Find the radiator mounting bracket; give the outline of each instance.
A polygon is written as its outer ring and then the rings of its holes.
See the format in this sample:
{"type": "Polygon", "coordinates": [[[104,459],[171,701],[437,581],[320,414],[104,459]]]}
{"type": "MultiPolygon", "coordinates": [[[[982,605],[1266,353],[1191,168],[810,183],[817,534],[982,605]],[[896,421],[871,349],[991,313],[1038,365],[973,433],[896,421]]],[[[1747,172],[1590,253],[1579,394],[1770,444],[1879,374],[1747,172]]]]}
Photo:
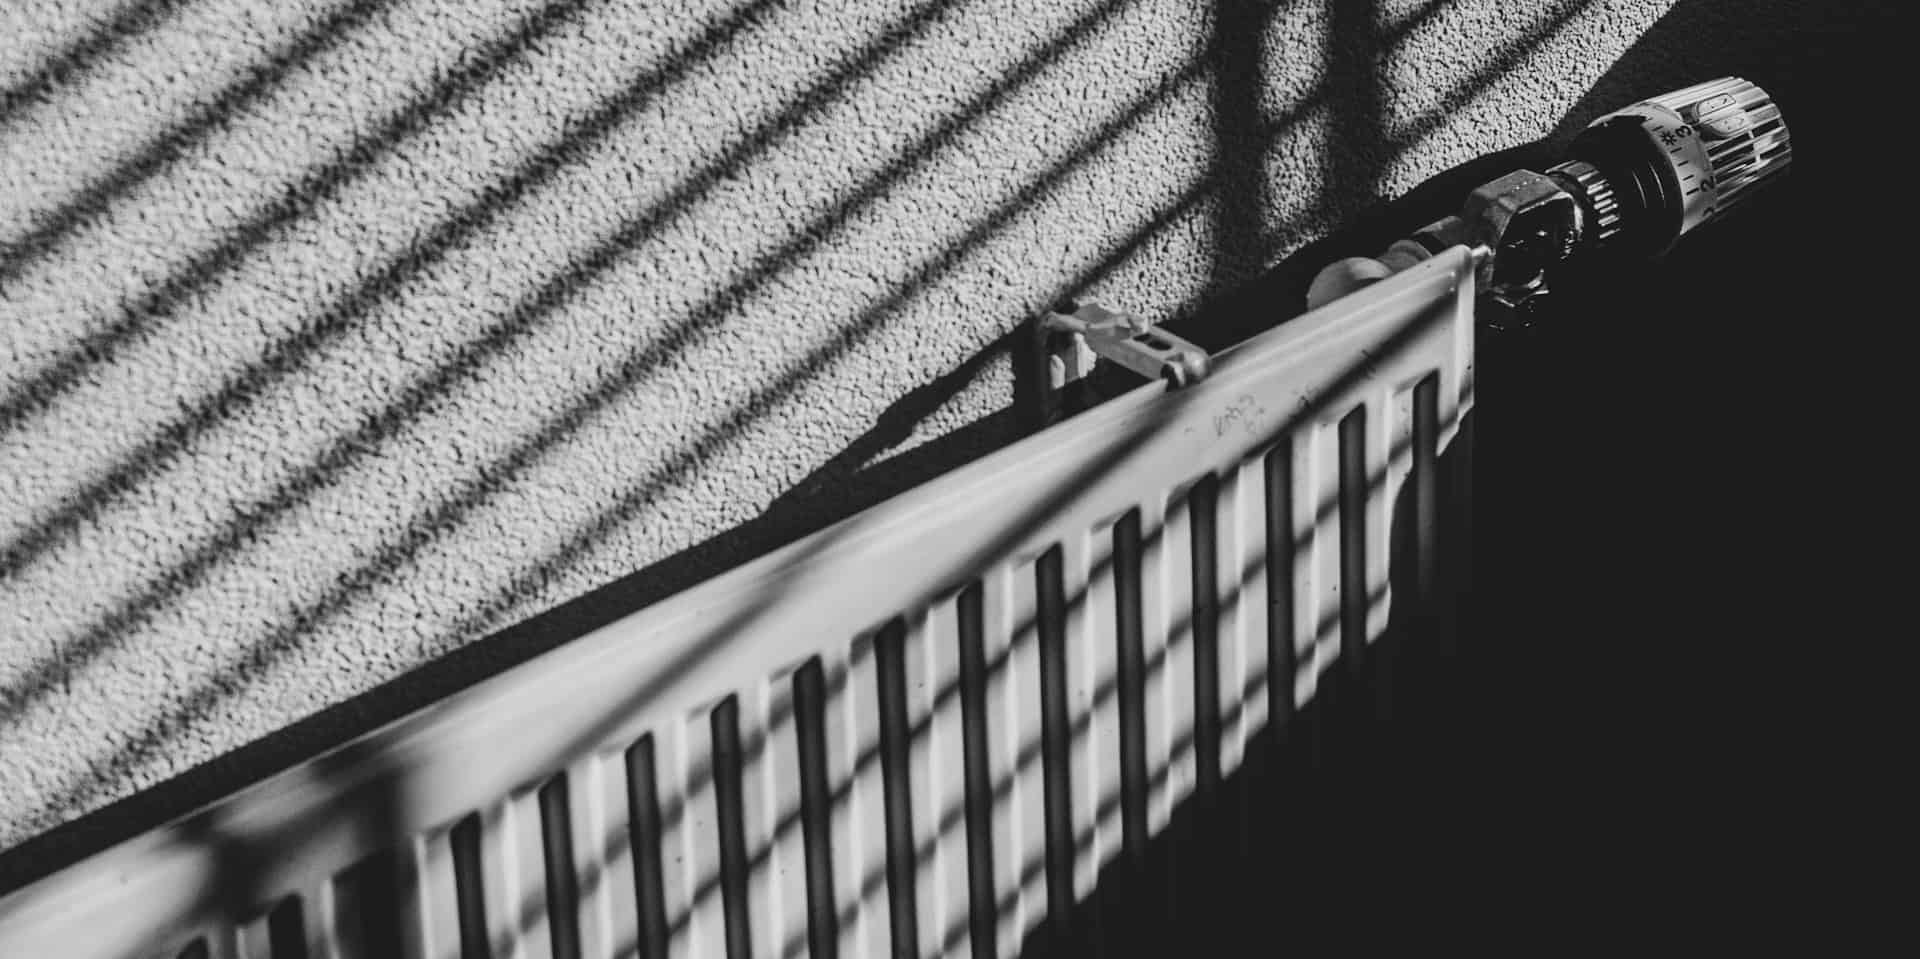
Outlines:
{"type": "Polygon", "coordinates": [[[1045,404],[1050,414],[1057,412],[1065,389],[1086,379],[1101,359],[1148,378],[1165,380],[1171,389],[1179,389],[1205,378],[1210,369],[1210,353],[1189,341],[1155,325],[1139,315],[1093,303],[1068,303],[1042,316],[1038,327],[1045,364],[1045,404]]]}

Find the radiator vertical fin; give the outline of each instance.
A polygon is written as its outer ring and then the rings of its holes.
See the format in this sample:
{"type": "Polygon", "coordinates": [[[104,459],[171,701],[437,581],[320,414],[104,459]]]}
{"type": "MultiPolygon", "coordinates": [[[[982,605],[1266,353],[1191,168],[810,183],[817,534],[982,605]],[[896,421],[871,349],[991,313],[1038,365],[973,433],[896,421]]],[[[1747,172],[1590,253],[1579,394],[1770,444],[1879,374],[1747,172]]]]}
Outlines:
{"type": "Polygon", "coordinates": [[[963,763],[964,737],[960,681],[960,597],[951,595],[934,602],[924,613],[905,646],[907,720],[912,733],[911,770],[920,956],[969,954],[966,795],[963,763]]]}
{"type": "Polygon", "coordinates": [[[821,657],[813,657],[795,674],[793,684],[800,769],[806,901],[804,954],[813,959],[833,959],[838,953],[838,929],[833,837],[831,833],[836,802],[829,769],[828,708],[838,689],[830,689],[821,657]]]}
{"type": "Polygon", "coordinates": [[[993,814],[994,802],[990,730],[994,727],[989,715],[987,643],[987,589],[977,580],[961,591],[957,605],[963,746],[962,762],[966,803],[967,869],[967,919],[972,959],[989,959],[997,954],[997,878],[993,842],[993,814]]]}
{"type": "MultiPolygon", "coordinates": [[[[398,905],[404,955],[418,959],[452,959],[461,955],[461,930],[450,838],[444,830],[412,836],[402,847],[401,880],[403,899],[398,905]]],[[[298,900],[290,899],[282,908],[299,909],[298,900]]],[[[293,953],[276,950],[280,956],[293,953]]]]}
{"type": "Polygon", "coordinates": [[[1150,830],[1148,811],[1148,767],[1145,692],[1146,650],[1144,638],[1142,585],[1143,531],[1141,510],[1131,509],[1114,528],[1116,641],[1117,717],[1122,793],[1122,848],[1130,869],[1137,874],[1144,869],[1150,830]]]}
{"type": "Polygon", "coordinates": [[[885,808],[879,741],[878,671],[874,650],[874,635],[857,638],[846,656],[830,661],[828,683],[834,686],[837,674],[845,675],[837,701],[830,701],[828,716],[830,781],[836,794],[832,829],[835,851],[836,915],[842,959],[887,959],[892,953],[887,902],[885,808]]]}
{"type": "Polygon", "coordinates": [[[1218,789],[1220,777],[1221,708],[1219,635],[1220,597],[1219,531],[1218,527],[1219,483],[1214,475],[1203,476],[1189,491],[1184,511],[1190,528],[1189,554],[1191,625],[1188,680],[1191,685],[1191,738],[1194,769],[1192,787],[1203,807],[1218,789]]]}
{"type": "Polygon", "coordinates": [[[878,697],[884,813],[887,914],[892,946],[891,955],[897,959],[912,959],[919,939],[917,904],[908,709],[906,701],[907,678],[904,648],[910,639],[906,625],[898,619],[884,628],[874,644],[879,684],[878,697]]]}
{"type": "Polygon", "coordinates": [[[663,803],[663,860],[669,864],[667,915],[671,932],[669,950],[674,959],[724,955],[726,944],[726,921],[722,894],[717,798],[714,791],[712,725],[708,711],[702,710],[672,722],[669,735],[661,738],[661,777],[667,797],[663,803]],[[671,848],[672,856],[665,855],[664,848],[671,848]]]}
{"type": "Polygon", "coordinates": [[[794,675],[781,673],[760,684],[741,715],[743,745],[748,758],[743,774],[743,800],[753,956],[773,958],[805,953],[808,896],[802,811],[800,754],[794,675]]]}
{"type": "MultiPolygon", "coordinates": [[[[399,954],[402,942],[399,887],[401,877],[397,851],[390,849],[366,857],[334,879],[335,936],[340,959],[381,959],[399,954]]],[[[223,936],[210,939],[210,944],[223,948],[223,936]]]]}
{"type": "Polygon", "coordinates": [[[749,742],[743,734],[739,698],[731,695],[714,708],[709,716],[713,750],[712,792],[720,871],[719,889],[726,955],[731,959],[749,959],[751,952],[751,906],[748,900],[748,854],[745,835],[743,789],[744,769],[761,745],[757,737],[749,742]]]}
{"type": "Polygon", "coordinates": [[[302,898],[311,908],[303,908],[302,917],[305,927],[309,959],[339,959],[339,914],[334,879],[330,877],[315,883],[302,898]]]}
{"type": "Polygon", "coordinates": [[[1221,610],[1218,627],[1218,721],[1220,726],[1219,767],[1222,776],[1232,776],[1244,761],[1253,737],[1267,720],[1267,628],[1268,606],[1265,533],[1266,521],[1265,456],[1256,456],[1240,463],[1225,475],[1216,504],[1215,521],[1219,551],[1218,603],[1221,610]]]}
{"type": "Polygon", "coordinates": [[[662,755],[656,734],[650,733],[637,740],[625,753],[626,802],[631,829],[629,833],[636,932],[635,939],[641,959],[666,959],[670,949],[669,888],[675,888],[671,878],[678,874],[679,854],[666,837],[661,803],[662,755]]]}
{"type": "Polygon", "coordinates": [[[1062,548],[1063,587],[1068,598],[1065,651],[1067,710],[1070,738],[1071,825],[1075,854],[1072,889],[1076,901],[1092,895],[1101,869],[1119,853],[1120,792],[1118,730],[1118,686],[1112,539],[1108,528],[1100,527],[1065,538],[1062,548]]]}
{"type": "Polygon", "coordinates": [[[568,776],[562,773],[549,780],[537,793],[542,833],[546,917],[552,959],[578,959],[580,953],[577,922],[578,888],[574,867],[573,820],[568,776]]]}
{"type": "Polygon", "coordinates": [[[1044,808],[1037,625],[1038,610],[1036,574],[1030,559],[996,568],[988,577],[988,708],[995,803],[992,818],[997,876],[996,887],[997,942],[1001,955],[1011,955],[1046,913],[1044,808]]]}
{"type": "MultiPolygon", "coordinates": [[[[1075,846],[1071,799],[1072,779],[1066,655],[1069,603],[1078,603],[1078,588],[1069,595],[1061,547],[1057,545],[1043,553],[1035,565],[1038,617],[1035,639],[1040,678],[1039,693],[1041,720],[1041,778],[1047,911],[1045,925],[1055,937],[1060,936],[1075,898],[1073,876],[1075,846]]],[[[1074,576],[1076,588],[1082,576],[1074,576]]]]}
{"type": "Polygon", "coordinates": [[[484,886],[484,869],[481,863],[481,822],[478,814],[470,814],[457,822],[447,835],[455,891],[461,959],[483,959],[490,955],[484,886]]]}

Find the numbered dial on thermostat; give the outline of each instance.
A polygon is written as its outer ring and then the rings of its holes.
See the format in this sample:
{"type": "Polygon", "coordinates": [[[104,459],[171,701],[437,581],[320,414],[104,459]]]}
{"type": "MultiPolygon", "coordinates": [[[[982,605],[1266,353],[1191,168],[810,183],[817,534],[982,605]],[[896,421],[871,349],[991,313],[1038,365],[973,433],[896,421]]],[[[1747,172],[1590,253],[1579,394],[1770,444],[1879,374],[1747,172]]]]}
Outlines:
{"type": "Polygon", "coordinates": [[[1784,171],[1791,161],[1791,142],[1780,110],[1762,89],[1742,79],[1729,77],[1703,83],[1638,103],[1601,119],[1633,118],[1652,141],[1672,175],[1668,182],[1677,188],[1680,211],[1679,234],[1684,234],[1726,212],[1755,186],[1784,171]]]}

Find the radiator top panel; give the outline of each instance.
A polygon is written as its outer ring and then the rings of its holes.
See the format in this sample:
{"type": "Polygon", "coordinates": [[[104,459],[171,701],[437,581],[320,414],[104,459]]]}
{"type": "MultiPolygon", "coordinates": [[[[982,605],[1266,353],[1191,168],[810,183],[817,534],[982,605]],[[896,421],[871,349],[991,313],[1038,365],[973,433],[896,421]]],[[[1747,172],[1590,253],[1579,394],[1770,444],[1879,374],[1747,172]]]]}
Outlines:
{"type": "MultiPolygon", "coordinates": [[[[1474,252],[1458,247],[1217,356],[1210,377],[1179,391],[1151,383],[853,518],[577,640],[175,822],[0,899],[0,954],[11,956],[590,956],[1009,955],[1055,905],[1088,896],[1103,867],[1163,828],[1180,802],[1238,767],[1252,736],[1276,715],[1310,699],[1331,662],[1380,635],[1394,604],[1389,575],[1394,503],[1421,484],[1472,404],[1474,252]]],[[[1424,539],[1418,563],[1445,562],[1424,539]]]]}

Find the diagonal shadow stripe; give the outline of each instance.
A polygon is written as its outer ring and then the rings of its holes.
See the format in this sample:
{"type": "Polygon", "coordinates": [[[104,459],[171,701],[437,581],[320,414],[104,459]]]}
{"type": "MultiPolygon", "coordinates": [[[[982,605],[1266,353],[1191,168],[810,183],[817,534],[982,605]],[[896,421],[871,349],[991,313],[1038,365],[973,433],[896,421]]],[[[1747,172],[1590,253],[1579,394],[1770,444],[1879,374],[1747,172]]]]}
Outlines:
{"type": "MultiPolygon", "coordinates": [[[[1194,212],[1214,192],[1215,183],[1208,179],[1153,216],[1150,231],[1138,234],[1080,279],[1081,288],[1107,280],[1120,265],[1135,255],[1150,236],[1194,212]]],[[[1330,78],[1308,93],[1288,114],[1277,118],[1256,114],[1240,122],[1254,121],[1254,139],[1247,141],[1238,123],[1225,130],[1238,150],[1260,150],[1307,112],[1332,101],[1336,88],[1330,78]]],[[[1502,47],[1494,61],[1502,66],[1454,86],[1447,101],[1462,100],[1489,86],[1515,64],[1530,44],[1544,36],[1534,30],[1502,47]]],[[[1435,0],[1394,24],[1386,30],[1385,47],[1389,53],[1459,0],[1435,0]]],[[[1283,234],[1261,222],[1259,233],[1244,241],[1257,249],[1225,253],[1236,266],[1255,263],[1265,264],[1284,239],[1283,234]]],[[[1323,189],[1316,204],[1296,214],[1295,222],[1310,222],[1315,215],[1337,212],[1345,207],[1338,197],[1323,189]]],[[[1169,318],[1187,318],[1211,296],[1222,292],[1216,288],[1189,297],[1166,312],[1169,318]]],[[[1445,121],[1444,112],[1421,118],[1415,129],[1431,129],[1445,121]]],[[[1215,224],[1215,231],[1242,230],[1241,213],[1222,211],[1219,216],[1236,218],[1226,228],[1215,224]]],[[[1259,188],[1273,196],[1262,169],[1259,188]]],[[[1404,149],[1406,145],[1392,140],[1387,149],[1404,149]]],[[[1249,108],[1241,104],[1234,109],[1247,113],[1249,108]]],[[[1227,94],[1231,100],[1244,94],[1227,94]]]]}
{"type": "MultiPolygon", "coordinates": [[[[28,671],[27,680],[11,686],[0,704],[0,724],[12,718],[74,666],[84,664],[195,584],[272,522],[333,481],[438,398],[526,334],[666,219],[683,213],[686,203],[668,203],[630,222],[592,254],[531,295],[450,363],[439,367],[353,433],[331,444],[317,461],[277,488],[272,496],[232,517],[215,536],[138,596],[116,608],[73,643],[28,671]]],[[[702,304],[650,348],[627,357],[616,373],[504,458],[496,462],[438,510],[428,535],[418,523],[408,531],[404,555],[413,555],[572,432],[601,409],[654,374],[663,356],[706,334],[742,300],[829,240],[834,231],[886,196],[891,185],[928,162],[964,128],[980,119],[1070,46],[1089,37],[1103,12],[1135,0],[1112,0],[995,85],[876,174],[861,187],[777,249],[762,255],[749,272],[702,304]]],[[[1106,129],[1103,142],[1112,138],[1193,74],[1191,68],[1106,129]]],[[[711,188],[752,153],[744,143],[735,156],[716,163],[696,186],[701,191],[711,188]]],[[[1020,211],[1004,203],[994,220],[995,229],[1020,211]]],[[[991,231],[975,229],[968,249],[983,243],[991,231]]],[[[1066,175],[1068,166],[1056,169],[1049,185],[1066,175]]],[[[871,327],[879,314],[870,310],[862,325],[871,327]]],[[[842,77],[849,83],[858,74],[852,65],[842,77]]],[[[1019,195],[1030,198],[1039,195],[1031,188],[1019,195]]],[[[901,294],[890,301],[893,306],[906,300],[901,294]]]]}
{"type": "MultiPolygon", "coordinates": [[[[406,281],[490,223],[503,206],[516,202],[618,121],[644,106],[653,91],[671,78],[655,74],[581,124],[578,139],[563,136],[555,148],[462,213],[359,290],[345,298],[210,397],[204,399],[82,489],[64,498],[63,505],[0,548],[0,577],[15,575],[26,565],[73,534],[81,525],[133,489],[143,478],[177,460],[195,439],[246,409],[274,383],[295,371],[324,344],[347,332],[374,303],[398,292],[406,281]]],[[[64,366],[46,375],[68,383],[88,365],[110,358],[113,346],[131,327],[107,334],[105,342],[83,344],[64,366]]],[[[692,54],[707,55],[772,0],[761,0],[761,5],[744,9],[732,20],[713,29],[668,72],[683,71],[692,54]]],[[[734,173],[737,165],[722,163],[698,179],[698,187],[676,195],[674,203],[694,203],[716,181],[734,173]]],[[[474,64],[495,63],[531,42],[539,31],[528,26],[495,57],[477,60],[474,64]]],[[[128,313],[128,322],[149,312],[170,310],[195,287],[190,284],[158,298],[165,306],[128,313]]],[[[1438,3],[1400,25],[1399,35],[1410,33],[1438,8],[1438,3]]],[[[272,224],[283,224],[300,211],[288,209],[268,218],[272,224]]],[[[0,429],[18,410],[0,405],[0,429]]],[[[240,244],[217,260],[236,259],[248,244],[240,244]]],[[[408,126],[418,126],[422,110],[409,110],[408,126]]],[[[448,97],[466,84],[448,84],[443,90],[448,97]]],[[[318,184],[337,180],[331,172],[317,176],[318,184]]],[[[373,144],[391,141],[400,133],[372,138],[373,144]]],[[[1100,10],[1111,11],[1124,4],[1110,4],[1100,10]]],[[[1073,29],[1081,32],[1089,21],[1084,20],[1073,29]]],[[[678,211],[663,211],[662,219],[678,211]]]]}
{"type": "MultiPolygon", "coordinates": [[[[82,338],[79,343],[0,400],[0,435],[13,430],[76,387],[86,373],[157,330],[161,323],[304,216],[371,171],[403,141],[460,106],[484,84],[596,0],[555,0],[505,35],[479,47],[454,70],[343,150],[339,158],[316,168],[238,226],[223,241],[193,258],[105,327],[82,338]]],[[[579,155],[615,123],[651,102],[652,96],[722,50],[731,38],[766,17],[781,0],[753,0],[664,57],[660,65],[643,73],[587,121],[568,128],[581,142],[575,144],[564,135],[532,162],[523,164],[508,180],[489,185],[478,201],[439,227],[400,260],[414,263],[407,276],[489,222],[491,206],[513,202],[517,183],[522,192],[579,155]]],[[[279,350],[253,369],[270,370],[312,350],[279,350]]],[[[309,325],[294,337],[295,343],[318,333],[309,325]]]]}
{"type": "Polygon", "coordinates": [[[353,31],[364,26],[394,0],[351,0],[332,10],[291,42],[270,53],[264,61],[248,68],[240,80],[230,85],[126,161],[75,190],[72,198],[42,216],[40,224],[18,239],[0,246],[0,291],[20,278],[28,268],[58,251],[77,231],[97,220],[121,198],[166,169],[188,151],[226,127],[233,118],[279,89],[287,78],[343,43],[353,31]]]}
{"type": "MultiPolygon", "coordinates": [[[[1555,40],[1574,28],[1580,15],[1600,5],[1601,0],[1561,0],[1536,21],[1532,27],[1489,53],[1481,67],[1466,78],[1453,84],[1440,99],[1440,106],[1417,117],[1407,124],[1385,135],[1388,160],[1401,156],[1419,145],[1453,115],[1457,105],[1464,105],[1477,95],[1487,90],[1520,66],[1521,62],[1543,45],[1555,40]]],[[[1379,56],[1390,56],[1393,51],[1387,48],[1379,56]]],[[[1387,164],[1380,166],[1383,173],[1387,164]]]]}
{"type": "Polygon", "coordinates": [[[21,81],[0,89],[0,131],[4,131],[22,112],[49,99],[56,90],[80,79],[134,35],[159,24],[187,0],[134,0],[50,57],[21,81]]]}
{"type": "MultiPolygon", "coordinates": [[[[1557,37],[1570,27],[1572,19],[1601,0],[1565,0],[1547,16],[1488,55],[1486,66],[1450,87],[1440,100],[1448,105],[1467,102],[1514,70],[1539,45],[1557,37]]],[[[1447,107],[1422,114],[1397,133],[1385,138],[1386,157],[1389,161],[1405,154],[1444,123],[1451,114],[1447,107]]],[[[1458,0],[1436,0],[1388,29],[1382,55],[1391,55],[1408,36],[1458,0]]],[[[1183,194],[1178,201],[1157,213],[1152,221],[1159,230],[1190,214],[1213,190],[1210,180],[1183,194]]],[[[1107,279],[1118,266],[1137,251],[1147,237],[1136,233],[1134,239],[1081,278],[1084,286],[1107,279]]],[[[1297,217],[1304,221],[1317,213],[1336,212],[1345,206],[1324,190],[1318,204],[1297,217]]],[[[1269,141],[1297,118],[1298,110],[1291,116],[1262,120],[1263,143],[1269,141]]],[[[1167,312],[1169,316],[1187,316],[1206,298],[1204,294],[1191,297],[1167,312]]],[[[1272,254],[1282,236],[1271,230],[1260,239],[1261,257],[1272,254]]],[[[1329,92],[1325,83],[1310,94],[1305,104],[1318,105],[1329,92]]]]}
{"type": "MultiPolygon", "coordinates": [[[[301,325],[300,330],[176,418],[47,516],[0,549],[0,578],[13,575],[156,471],[183,457],[195,440],[246,411],[280,381],[298,372],[328,344],[358,328],[377,305],[403,293],[410,281],[472,239],[652,101],[666,81],[654,73],[572,125],[543,152],[434,229],[374,275],[301,325]]],[[[950,12],[959,0],[928,0],[886,34],[865,47],[861,54],[800,96],[659,201],[625,221],[615,233],[521,301],[504,319],[406,391],[411,408],[388,407],[354,434],[366,449],[344,451],[349,460],[357,459],[392,431],[425,410],[432,399],[478,371],[485,363],[537,329],[537,321],[554,312],[653,233],[684,216],[714,190],[747,168],[753,158],[797,131],[806,120],[828,107],[906,40],[950,12]]],[[[893,180],[876,180],[840,206],[873,203],[893,180]]],[[[715,53],[732,27],[715,27],[702,51],[715,53]]],[[[946,132],[979,118],[965,113],[942,128],[946,132]]],[[[682,73],[692,65],[678,62],[665,71],[682,73]]],[[[1105,10],[1137,0],[1109,0],[1105,10]]],[[[888,171],[910,165],[903,160],[888,171]]],[[[331,447],[321,461],[337,452],[331,447]]]]}
{"type": "MultiPolygon", "coordinates": [[[[371,562],[356,569],[264,642],[253,646],[235,675],[253,675],[290,652],[301,634],[343,611],[349,601],[391,578],[419,552],[458,526],[470,512],[491,497],[623,389],[646,376],[660,358],[641,353],[599,388],[548,422],[552,424],[520,442],[513,451],[414,524],[371,562]]],[[[995,215],[973,227],[966,239],[924,266],[892,296],[860,317],[857,329],[868,333],[933,276],[946,271],[1091,157],[1092,150],[1111,142],[1158,102],[1199,75],[1189,68],[1107,127],[1097,139],[996,210],[995,215]]],[[[4,722],[37,696],[45,696],[68,668],[106,651],[118,635],[179,597],[180,588],[157,588],[122,606],[59,657],[41,662],[0,716],[4,722]]],[[[598,516],[592,526],[570,539],[559,555],[576,562],[596,542],[642,510],[661,489],[690,475],[727,440],[723,430],[713,430],[667,464],[661,474],[598,516]]],[[[744,425],[783,394],[827,365],[844,345],[837,342],[807,357],[804,366],[757,392],[731,419],[744,425]]],[[[504,592],[514,600],[491,603],[452,631],[468,635],[560,566],[540,562],[504,592]]],[[[240,517],[218,544],[220,552],[204,552],[192,566],[180,567],[179,582],[197,582],[255,526],[251,517],[240,517]]],[[[181,715],[197,715],[224,697],[226,682],[216,682],[192,698],[195,704],[181,715]]],[[[824,243],[824,232],[807,230],[794,244],[824,243]]],[[[717,296],[709,311],[723,309],[733,296],[717,296]]],[[[279,496],[272,505],[291,507],[293,496],[279,496]]],[[[144,754],[158,744],[137,749],[144,754]]]]}

